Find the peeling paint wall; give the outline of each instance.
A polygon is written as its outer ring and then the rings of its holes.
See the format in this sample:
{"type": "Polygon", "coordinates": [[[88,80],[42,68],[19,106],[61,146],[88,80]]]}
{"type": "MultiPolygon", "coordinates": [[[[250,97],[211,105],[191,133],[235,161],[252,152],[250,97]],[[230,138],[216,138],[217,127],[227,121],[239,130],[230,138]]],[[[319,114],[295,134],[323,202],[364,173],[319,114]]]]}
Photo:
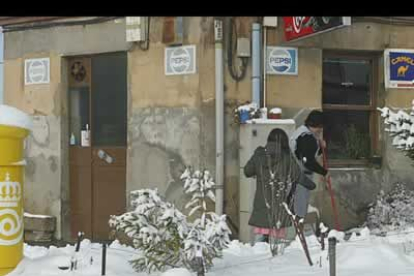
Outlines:
{"type": "Polygon", "coordinates": [[[27,140],[26,145],[26,156],[27,162],[25,184],[25,210],[30,213],[52,215],[57,218],[57,225],[56,238],[62,238],[69,239],[69,211],[70,201],[68,175],[68,121],[66,66],[65,56],[121,51],[125,51],[128,45],[125,41],[125,24],[123,20],[92,25],[48,28],[5,33],[4,72],[5,81],[4,86],[4,103],[19,108],[32,116],[34,123],[34,130],[27,140]],[[30,58],[50,57],[50,84],[24,86],[24,60],[30,58]]]}
{"type": "MultiPolygon", "coordinates": [[[[26,193],[25,204],[28,212],[48,214],[58,217],[58,237],[68,237],[68,216],[70,201],[67,167],[68,151],[66,80],[65,73],[66,57],[120,51],[128,51],[128,118],[127,197],[130,190],[151,187],[156,188],[171,201],[181,208],[185,200],[179,178],[185,166],[191,165],[195,168],[206,168],[215,174],[215,94],[214,33],[212,17],[184,17],[184,45],[196,45],[197,70],[195,74],[179,76],[164,76],[164,53],[166,45],[162,43],[163,27],[163,17],[152,17],[150,28],[150,49],[144,52],[135,44],[125,42],[125,19],[120,19],[93,25],[48,28],[5,33],[5,103],[20,108],[33,116],[36,128],[27,143],[26,193]],[[51,83],[46,85],[24,86],[23,76],[24,58],[51,57],[51,83]]],[[[322,59],[324,50],[343,50],[376,51],[380,54],[385,47],[410,48],[414,41],[410,34],[414,29],[410,27],[400,27],[369,23],[357,23],[349,27],[292,43],[285,43],[282,32],[283,23],[279,20],[279,27],[268,31],[268,45],[299,46],[299,76],[267,76],[267,107],[282,107],[284,118],[294,118],[299,126],[311,109],[322,107],[322,59]]],[[[410,160],[392,148],[387,135],[380,131],[381,153],[384,161],[381,169],[349,170],[332,170],[332,182],[336,191],[344,226],[355,226],[363,220],[363,212],[380,188],[388,188],[397,181],[413,182],[410,160]]],[[[230,76],[225,58],[225,202],[224,207],[234,224],[238,226],[239,144],[239,126],[233,122],[233,108],[251,99],[251,58],[249,60],[245,79],[237,83],[230,76]]],[[[413,90],[385,90],[380,79],[379,103],[395,107],[409,107],[414,94],[413,90]]],[[[321,183],[313,194],[312,203],[322,208],[324,219],[333,221],[328,194],[321,183]]],[[[238,36],[251,38],[251,24],[258,21],[257,17],[239,17],[235,20],[238,36]]],[[[382,75],[382,62],[379,69],[382,75]]]]}

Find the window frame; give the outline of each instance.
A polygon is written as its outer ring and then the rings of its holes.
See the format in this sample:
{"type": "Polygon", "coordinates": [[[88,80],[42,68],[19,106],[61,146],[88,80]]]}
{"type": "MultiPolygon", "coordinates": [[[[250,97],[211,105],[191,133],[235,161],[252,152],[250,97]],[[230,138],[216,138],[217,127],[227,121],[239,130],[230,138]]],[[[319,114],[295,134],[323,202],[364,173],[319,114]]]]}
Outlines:
{"type": "Polygon", "coordinates": [[[322,110],[324,111],[328,110],[337,111],[369,111],[369,130],[368,132],[371,139],[371,153],[368,158],[359,160],[355,159],[329,159],[329,163],[330,167],[363,167],[370,166],[374,156],[378,156],[380,151],[379,144],[378,115],[377,117],[378,90],[379,84],[379,60],[381,57],[381,53],[364,51],[365,52],[344,52],[340,51],[324,50],[322,56],[322,68],[324,63],[324,58],[335,58],[370,61],[371,66],[370,70],[371,76],[369,83],[369,88],[370,102],[366,105],[344,104],[327,104],[323,103],[323,97],[324,89],[323,85],[324,73],[322,69],[322,95],[321,99],[322,103],[322,110]]]}

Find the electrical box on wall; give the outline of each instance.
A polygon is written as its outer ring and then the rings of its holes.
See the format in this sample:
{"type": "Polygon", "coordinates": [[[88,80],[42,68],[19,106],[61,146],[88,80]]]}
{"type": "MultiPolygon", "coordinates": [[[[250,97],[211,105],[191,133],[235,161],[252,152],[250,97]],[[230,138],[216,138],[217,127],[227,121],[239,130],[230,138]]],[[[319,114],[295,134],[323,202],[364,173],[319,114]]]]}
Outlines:
{"type": "Polygon", "coordinates": [[[126,17],[126,41],[129,42],[142,41],[146,41],[147,39],[147,31],[148,17],[126,17]]]}
{"type": "Polygon", "coordinates": [[[277,17],[263,17],[263,26],[270,27],[277,27],[277,17]]]}
{"type": "Polygon", "coordinates": [[[240,57],[250,57],[250,40],[247,38],[242,37],[237,39],[237,56],[240,57]]]}

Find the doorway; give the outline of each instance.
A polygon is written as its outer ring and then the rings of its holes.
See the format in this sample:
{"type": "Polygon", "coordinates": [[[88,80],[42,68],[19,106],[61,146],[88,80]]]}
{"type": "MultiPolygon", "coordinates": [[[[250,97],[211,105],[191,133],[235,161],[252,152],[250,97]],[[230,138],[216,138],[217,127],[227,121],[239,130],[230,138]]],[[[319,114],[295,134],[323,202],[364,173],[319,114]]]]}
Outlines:
{"type": "Polygon", "coordinates": [[[127,134],[127,54],[123,52],[112,53],[70,58],[68,64],[69,87],[68,91],[69,103],[69,133],[70,137],[69,156],[70,204],[71,212],[71,237],[76,238],[78,231],[84,232],[86,238],[96,241],[110,239],[110,229],[108,223],[110,215],[118,215],[124,213],[126,208],[126,156],[127,134]]]}

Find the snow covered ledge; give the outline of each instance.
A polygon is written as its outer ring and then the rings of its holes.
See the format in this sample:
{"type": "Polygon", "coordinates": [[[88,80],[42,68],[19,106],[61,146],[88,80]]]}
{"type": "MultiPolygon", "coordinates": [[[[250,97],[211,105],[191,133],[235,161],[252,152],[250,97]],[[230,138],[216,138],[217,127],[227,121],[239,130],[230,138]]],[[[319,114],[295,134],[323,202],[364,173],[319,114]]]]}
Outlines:
{"type": "Polygon", "coordinates": [[[266,119],[260,118],[258,119],[251,119],[246,121],[246,124],[285,124],[283,125],[290,124],[295,124],[295,121],[292,119],[266,119]]]}
{"type": "Polygon", "coordinates": [[[25,242],[52,242],[56,228],[56,217],[44,215],[38,215],[32,214],[25,212],[24,215],[24,238],[25,242]]]}

